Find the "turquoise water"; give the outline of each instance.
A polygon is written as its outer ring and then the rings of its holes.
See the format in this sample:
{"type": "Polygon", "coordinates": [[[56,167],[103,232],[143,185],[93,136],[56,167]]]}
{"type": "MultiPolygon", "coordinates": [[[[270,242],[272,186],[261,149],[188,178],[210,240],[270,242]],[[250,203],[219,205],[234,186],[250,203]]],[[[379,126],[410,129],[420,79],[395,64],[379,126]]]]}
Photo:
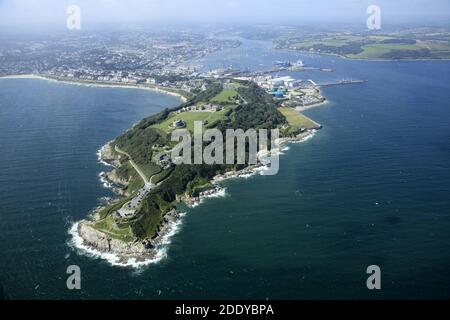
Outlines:
{"type": "MultiPolygon", "coordinates": [[[[343,60],[332,57],[312,58],[306,62],[334,66],[334,74],[314,73],[295,75],[307,78],[337,79],[344,77],[367,79],[367,84],[328,88],[323,91],[331,103],[307,113],[325,127],[313,139],[301,144],[292,145],[281,159],[279,175],[259,176],[225,183],[227,197],[210,200],[187,213],[181,231],[174,236],[166,260],[140,270],[112,267],[107,262],[79,255],[66,244],[70,238],[67,231],[73,221],[81,219],[106,196],[111,196],[110,191],[102,187],[96,174],[106,169],[97,161],[96,150],[143,117],[178,102],[175,98],[140,90],[92,88],[59,84],[37,80],[0,80],[0,199],[0,281],[7,295],[13,298],[117,298],[142,299],[211,298],[450,298],[450,125],[450,62],[360,62],[343,60]],[[65,289],[66,267],[73,264],[80,265],[82,273],[82,291],[75,292],[65,289]],[[380,265],[382,272],[382,291],[373,292],[366,289],[366,267],[373,264],[380,265]]],[[[234,59],[242,62],[242,56],[236,54],[234,59]]],[[[274,58],[267,53],[265,62],[274,58]]]]}

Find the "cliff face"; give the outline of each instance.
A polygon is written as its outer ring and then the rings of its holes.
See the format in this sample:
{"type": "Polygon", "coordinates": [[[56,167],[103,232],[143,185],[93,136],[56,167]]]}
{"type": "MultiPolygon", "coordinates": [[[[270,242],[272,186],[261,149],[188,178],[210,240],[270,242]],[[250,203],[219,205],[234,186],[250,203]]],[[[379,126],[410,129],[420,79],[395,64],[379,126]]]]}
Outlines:
{"type": "Polygon", "coordinates": [[[176,210],[172,210],[166,214],[156,236],[152,239],[145,240],[141,241],[129,242],[122,241],[111,237],[105,233],[97,230],[92,227],[90,221],[81,221],[78,225],[77,230],[78,236],[83,239],[83,245],[91,248],[103,253],[110,253],[115,255],[119,258],[119,262],[127,263],[130,259],[134,259],[138,262],[156,258],[158,253],[157,251],[157,247],[164,244],[166,236],[170,236],[183,214],[176,210]]]}
{"type": "Polygon", "coordinates": [[[84,240],[84,244],[102,252],[106,252],[115,254],[125,259],[132,257],[138,258],[142,257],[143,259],[152,257],[154,254],[151,249],[141,242],[126,242],[110,237],[106,234],[92,228],[87,221],[81,221],[78,226],[78,235],[84,240]]]}
{"type": "Polygon", "coordinates": [[[131,194],[123,189],[129,185],[129,181],[121,177],[117,173],[117,168],[121,167],[121,163],[119,157],[112,152],[111,144],[106,144],[101,150],[100,156],[103,161],[113,166],[114,168],[111,172],[102,173],[102,177],[115,184],[119,188],[114,188],[114,192],[120,196],[124,196],[127,197],[131,195],[131,194]]]}
{"type": "Polygon", "coordinates": [[[119,167],[120,166],[120,162],[116,155],[114,154],[110,144],[109,143],[103,147],[100,154],[101,155],[101,159],[107,163],[108,163],[115,167],[119,167]]]}

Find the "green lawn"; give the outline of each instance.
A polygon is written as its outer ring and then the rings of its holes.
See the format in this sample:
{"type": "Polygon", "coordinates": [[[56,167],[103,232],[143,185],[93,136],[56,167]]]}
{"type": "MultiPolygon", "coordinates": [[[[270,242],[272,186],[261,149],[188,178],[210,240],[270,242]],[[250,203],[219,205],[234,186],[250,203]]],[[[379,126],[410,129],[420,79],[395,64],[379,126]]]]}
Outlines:
{"type": "Polygon", "coordinates": [[[172,125],[175,120],[182,120],[186,123],[187,127],[186,128],[192,133],[194,129],[194,121],[200,121],[204,122],[206,120],[208,121],[208,125],[214,123],[225,117],[225,115],[228,110],[226,108],[218,112],[185,112],[178,114],[173,114],[168,117],[165,121],[159,124],[152,126],[154,128],[162,130],[167,133],[171,132],[176,129],[172,125]]]}
{"type": "Polygon", "coordinates": [[[235,97],[238,96],[238,92],[236,90],[232,89],[223,89],[218,95],[212,99],[211,98],[211,102],[220,103],[228,103],[232,104],[236,101],[235,97]]]}
{"type": "Polygon", "coordinates": [[[314,122],[314,121],[295,110],[295,109],[287,107],[283,107],[278,109],[285,117],[288,122],[291,128],[290,132],[294,132],[298,131],[303,128],[310,129],[314,129],[318,127],[318,124],[314,122]]]}

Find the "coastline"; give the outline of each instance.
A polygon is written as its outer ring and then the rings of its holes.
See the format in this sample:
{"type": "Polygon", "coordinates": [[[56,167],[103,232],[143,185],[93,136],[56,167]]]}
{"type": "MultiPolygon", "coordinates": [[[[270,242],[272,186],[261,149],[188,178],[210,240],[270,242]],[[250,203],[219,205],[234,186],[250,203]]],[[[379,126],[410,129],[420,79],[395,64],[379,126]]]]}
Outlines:
{"type": "Polygon", "coordinates": [[[54,77],[43,75],[27,74],[19,75],[14,75],[0,76],[0,79],[35,79],[48,81],[52,82],[68,84],[73,85],[77,85],[89,87],[117,88],[132,89],[136,89],[147,90],[177,97],[184,103],[188,100],[187,97],[179,93],[159,87],[154,87],[142,85],[133,84],[113,83],[109,83],[98,81],[92,80],[66,79],[67,78],[54,77]]]}
{"type": "MultiPolygon", "coordinates": [[[[77,253],[93,258],[106,260],[111,266],[139,268],[158,263],[166,257],[171,242],[171,238],[178,233],[182,226],[184,216],[188,213],[173,210],[164,217],[162,225],[157,235],[150,242],[142,241],[126,242],[110,237],[106,234],[93,228],[89,225],[98,220],[98,212],[110,204],[114,203],[118,198],[111,199],[103,206],[98,207],[91,212],[86,219],[74,223],[69,230],[70,239],[68,243],[77,253]]],[[[212,178],[211,183],[220,186],[202,196],[195,198],[182,198],[178,199],[190,208],[195,208],[209,199],[214,198],[226,197],[226,188],[219,185],[227,180],[234,179],[249,178],[258,174],[264,175],[267,166],[263,164],[250,166],[238,171],[230,171],[212,178]]],[[[276,152],[281,155],[288,150],[287,144],[304,142],[310,139],[316,134],[317,130],[309,130],[293,138],[280,138],[278,142],[279,146],[276,152]]],[[[116,168],[112,161],[114,161],[107,152],[110,145],[110,141],[98,151],[99,161],[107,166],[116,168]]],[[[104,186],[112,189],[119,197],[120,195],[114,187],[115,183],[107,173],[100,176],[101,181],[104,186]]]]}
{"type": "MultiPolygon", "coordinates": [[[[186,214],[173,210],[166,214],[162,224],[157,235],[152,239],[151,243],[143,243],[136,241],[130,243],[115,239],[89,226],[94,222],[99,220],[99,211],[116,202],[120,199],[116,197],[107,201],[102,205],[95,208],[87,215],[86,219],[76,222],[69,228],[68,233],[71,237],[68,241],[68,245],[73,248],[76,252],[93,258],[100,258],[105,260],[113,266],[138,268],[160,262],[167,254],[167,247],[170,243],[170,238],[177,233],[181,225],[181,218],[186,214]]],[[[147,90],[178,97],[181,102],[186,102],[187,98],[181,94],[172,91],[140,85],[126,84],[110,84],[92,81],[75,81],[50,77],[41,75],[29,74],[23,74],[21,75],[15,75],[1,76],[0,79],[34,79],[66,84],[93,87],[137,89],[147,90]]],[[[111,141],[109,141],[97,151],[98,161],[102,164],[113,169],[109,172],[103,172],[99,173],[99,178],[103,187],[110,189],[119,197],[127,196],[122,194],[117,186],[121,186],[127,183],[114,178],[113,170],[117,168],[120,164],[116,158],[108,151],[111,141]]]]}
{"type": "MultiPolygon", "coordinates": [[[[121,166],[119,160],[111,150],[111,140],[98,150],[97,155],[100,163],[112,169],[108,172],[101,172],[98,177],[104,188],[112,189],[117,196],[91,211],[86,218],[73,224],[68,231],[70,237],[68,243],[77,253],[91,257],[105,260],[113,266],[138,268],[157,263],[166,257],[168,248],[171,242],[171,237],[177,233],[181,227],[183,218],[186,214],[175,209],[166,214],[157,233],[152,239],[128,241],[116,238],[94,227],[93,224],[100,219],[99,212],[108,206],[118,201],[126,195],[120,192],[122,186],[126,186],[129,182],[116,179],[113,171],[121,166]]],[[[109,84],[93,81],[74,81],[33,74],[1,76],[0,79],[36,79],[55,82],[93,87],[124,88],[149,90],[179,97],[181,101],[187,101],[187,98],[180,94],[171,91],[139,85],[127,84],[109,84]]],[[[248,178],[257,174],[264,175],[264,171],[268,169],[264,162],[254,166],[250,166],[238,171],[230,171],[210,179],[216,186],[227,179],[248,178]]],[[[200,205],[209,198],[226,197],[226,188],[219,187],[208,191],[196,199],[192,199],[180,197],[187,206],[192,208],[200,205]]],[[[282,155],[284,150],[289,150],[284,146],[288,143],[303,142],[314,136],[316,130],[309,130],[293,138],[281,138],[276,153],[282,155]]],[[[308,106],[308,109],[322,105],[327,101],[308,106]]]]}
{"type": "Polygon", "coordinates": [[[170,239],[180,230],[185,213],[178,213],[165,219],[167,221],[161,229],[159,235],[153,242],[152,248],[138,241],[128,243],[111,238],[104,234],[89,226],[90,220],[83,220],[76,222],[69,228],[68,233],[70,237],[68,244],[74,251],[81,255],[96,259],[101,259],[106,260],[111,266],[124,267],[139,268],[158,263],[162,260],[167,257],[168,246],[171,244],[170,239]]]}
{"type": "Polygon", "coordinates": [[[399,59],[383,59],[361,58],[357,58],[347,57],[347,56],[335,53],[315,52],[307,51],[303,50],[299,50],[287,48],[278,48],[274,46],[275,51],[276,50],[281,50],[279,51],[285,50],[293,52],[297,52],[303,54],[308,54],[321,56],[329,56],[341,58],[347,60],[357,61],[380,62],[399,62],[403,61],[407,62],[422,61],[450,61],[450,58],[439,59],[437,58],[423,58],[415,59],[411,58],[399,59]]]}
{"type": "Polygon", "coordinates": [[[92,227],[92,223],[99,221],[99,212],[108,206],[120,201],[120,198],[125,196],[117,186],[122,186],[127,184],[127,182],[113,179],[112,171],[120,165],[110,152],[110,146],[111,140],[97,151],[98,161],[107,167],[113,168],[113,170],[108,172],[100,172],[99,177],[100,181],[105,188],[111,189],[118,197],[108,199],[103,205],[97,207],[90,212],[85,219],[76,222],[69,228],[68,233],[70,237],[67,244],[78,253],[92,258],[105,260],[113,266],[124,267],[139,268],[160,262],[167,256],[168,246],[170,245],[172,236],[176,234],[180,230],[182,223],[182,218],[187,214],[174,209],[165,214],[161,225],[156,236],[149,240],[140,241],[136,239],[130,243],[113,237],[92,227]]]}

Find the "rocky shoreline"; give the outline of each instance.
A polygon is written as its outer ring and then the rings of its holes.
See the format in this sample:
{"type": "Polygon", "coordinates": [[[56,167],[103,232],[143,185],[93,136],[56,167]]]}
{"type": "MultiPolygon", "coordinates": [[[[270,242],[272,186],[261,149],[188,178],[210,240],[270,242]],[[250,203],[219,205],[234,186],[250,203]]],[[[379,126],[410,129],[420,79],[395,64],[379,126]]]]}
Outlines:
{"type": "Polygon", "coordinates": [[[216,197],[220,197],[221,194],[225,195],[225,189],[217,185],[215,185],[210,189],[202,192],[196,197],[182,197],[177,200],[184,202],[189,208],[193,208],[201,204],[204,200],[216,197]]]}
{"type": "MultiPolygon", "coordinates": [[[[108,234],[95,229],[92,224],[99,219],[98,212],[105,207],[100,207],[91,214],[92,220],[82,220],[76,224],[76,230],[72,230],[75,235],[79,237],[78,249],[89,251],[94,251],[99,257],[103,254],[113,254],[116,265],[127,266],[136,264],[140,265],[150,263],[159,259],[161,256],[160,250],[162,245],[170,243],[169,239],[175,232],[181,218],[184,214],[174,209],[165,215],[156,235],[152,239],[140,240],[136,239],[132,242],[128,242],[109,236],[108,234]]],[[[184,202],[188,207],[194,207],[201,204],[202,200],[218,196],[220,192],[225,190],[217,184],[229,179],[249,177],[264,169],[264,163],[250,166],[238,171],[230,171],[220,175],[215,176],[211,181],[215,186],[213,189],[206,191],[198,197],[179,197],[177,200],[184,202]]],[[[99,160],[115,168],[110,172],[102,173],[102,178],[120,186],[127,186],[129,182],[119,178],[114,172],[120,165],[120,161],[114,153],[109,142],[99,152],[99,160]]],[[[316,130],[309,130],[294,137],[279,139],[279,153],[287,143],[302,142],[313,136],[316,130]]],[[[124,192],[117,188],[112,189],[120,196],[125,196],[124,192]]],[[[112,199],[107,205],[114,203],[117,199],[112,199]]]]}
{"type": "Polygon", "coordinates": [[[131,195],[123,191],[123,188],[128,186],[129,183],[130,182],[122,178],[117,175],[117,170],[121,165],[120,161],[114,153],[111,147],[111,142],[109,142],[99,150],[98,155],[99,161],[105,164],[113,167],[114,169],[108,172],[101,172],[99,175],[101,179],[109,183],[110,186],[120,186],[117,188],[113,188],[114,193],[120,196],[124,196],[127,197],[131,195]]]}
{"type": "MultiPolygon", "coordinates": [[[[169,237],[173,233],[181,218],[184,214],[176,210],[171,211],[165,215],[162,224],[158,229],[157,235],[151,239],[140,241],[137,239],[132,242],[126,242],[108,235],[108,234],[95,229],[92,224],[99,220],[98,213],[105,207],[99,207],[91,215],[91,220],[83,220],[77,223],[72,233],[79,238],[78,249],[86,251],[90,251],[99,256],[106,254],[113,255],[115,264],[123,266],[129,266],[136,263],[141,264],[157,260],[160,255],[158,251],[159,247],[169,242],[169,237]]],[[[115,174],[115,170],[120,166],[120,161],[114,153],[111,147],[111,142],[109,142],[99,150],[99,158],[100,161],[113,167],[113,171],[101,173],[101,177],[106,180],[116,185],[127,187],[128,181],[121,179],[115,174]]],[[[239,171],[232,171],[215,177],[212,181],[216,184],[227,179],[238,178],[255,174],[256,170],[263,165],[257,165],[251,166],[239,171]]],[[[178,200],[183,202],[189,207],[194,207],[200,204],[203,199],[214,197],[218,192],[224,189],[215,189],[197,198],[180,197],[178,200]]],[[[114,188],[113,191],[120,196],[124,195],[120,188],[114,188]]],[[[114,199],[105,205],[113,204],[118,199],[114,199]]]]}
{"type": "Polygon", "coordinates": [[[154,252],[143,243],[136,241],[132,243],[129,243],[110,237],[106,234],[97,230],[90,226],[91,222],[84,220],[77,224],[77,230],[78,235],[83,241],[83,245],[90,247],[103,253],[112,253],[116,255],[120,263],[126,263],[131,258],[141,261],[154,258],[156,253],[154,252]]]}
{"type": "Polygon", "coordinates": [[[314,129],[305,131],[306,132],[301,133],[294,137],[289,137],[281,138],[279,142],[280,148],[283,148],[286,144],[291,143],[300,143],[305,141],[314,136],[319,129],[323,127],[322,126],[318,124],[318,129],[314,129]]]}
{"type": "MultiPolygon", "coordinates": [[[[173,233],[181,218],[184,214],[174,209],[164,216],[162,224],[158,229],[157,233],[152,239],[140,240],[136,239],[132,242],[127,242],[110,236],[106,233],[99,231],[91,225],[99,219],[98,213],[106,207],[98,207],[91,215],[91,220],[83,220],[78,222],[72,233],[79,238],[78,249],[86,251],[92,251],[99,256],[103,254],[110,254],[114,255],[114,261],[119,265],[127,266],[136,263],[143,263],[150,262],[158,258],[160,246],[168,242],[168,238],[173,233]]],[[[113,152],[109,141],[109,143],[102,147],[99,152],[99,160],[115,168],[112,171],[100,174],[102,178],[116,185],[127,187],[128,181],[120,178],[115,174],[115,170],[120,166],[120,161],[113,152]]],[[[127,196],[120,188],[113,188],[113,191],[120,196],[127,196]]],[[[105,206],[111,205],[119,200],[117,199],[111,199],[105,206]]]]}
{"type": "Polygon", "coordinates": [[[262,164],[257,164],[259,165],[255,165],[249,166],[241,170],[237,171],[230,171],[220,175],[215,176],[212,181],[214,183],[219,183],[229,179],[244,178],[251,176],[257,173],[257,171],[262,169],[265,166],[262,164]]]}
{"type": "Polygon", "coordinates": [[[157,235],[151,239],[141,241],[137,239],[132,242],[126,242],[110,236],[106,233],[99,231],[92,227],[93,221],[83,220],[76,224],[76,234],[82,241],[80,249],[88,248],[92,251],[97,251],[98,255],[106,254],[110,254],[114,255],[116,264],[126,266],[132,263],[141,263],[150,262],[156,259],[159,255],[160,246],[165,244],[170,236],[173,232],[183,214],[176,210],[173,210],[165,215],[162,225],[158,230],[157,235]]]}

